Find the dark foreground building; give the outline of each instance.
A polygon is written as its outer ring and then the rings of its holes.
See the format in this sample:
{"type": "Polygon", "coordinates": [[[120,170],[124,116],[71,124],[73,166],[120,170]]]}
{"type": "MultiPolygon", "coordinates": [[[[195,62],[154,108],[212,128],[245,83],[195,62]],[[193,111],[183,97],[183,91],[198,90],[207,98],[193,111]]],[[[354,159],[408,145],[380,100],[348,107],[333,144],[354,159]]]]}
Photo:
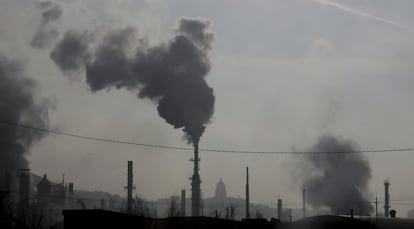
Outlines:
{"type": "Polygon", "coordinates": [[[274,229],[392,229],[405,229],[414,228],[414,220],[401,220],[389,218],[378,218],[374,221],[373,218],[355,219],[339,216],[322,216],[310,217],[303,220],[292,222],[281,222],[275,219],[268,221],[265,219],[252,219],[239,221],[208,217],[180,217],[158,218],[150,218],[109,211],[103,210],[63,210],[64,220],[64,229],[91,228],[117,228],[152,229],[173,229],[177,228],[184,229],[205,229],[209,228],[218,229],[274,229]]]}
{"type": "MultiPolygon", "coordinates": [[[[130,228],[139,229],[156,229],[179,228],[184,229],[197,228],[204,229],[211,228],[218,229],[222,228],[235,229],[241,228],[241,221],[236,221],[216,218],[202,217],[180,217],[158,218],[150,218],[102,210],[63,210],[64,220],[64,229],[91,228],[122,228],[126,229],[130,228]]],[[[268,222],[264,220],[266,224],[268,222]]],[[[260,226],[255,228],[261,228],[260,226]]]]}

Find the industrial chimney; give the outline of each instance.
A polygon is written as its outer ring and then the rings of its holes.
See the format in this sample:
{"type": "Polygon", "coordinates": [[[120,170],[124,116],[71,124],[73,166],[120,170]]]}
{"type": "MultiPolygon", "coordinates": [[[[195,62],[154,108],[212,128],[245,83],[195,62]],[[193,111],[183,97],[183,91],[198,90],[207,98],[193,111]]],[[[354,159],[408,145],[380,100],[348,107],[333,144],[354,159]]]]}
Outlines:
{"type": "Polygon", "coordinates": [[[19,212],[20,216],[25,216],[28,210],[29,205],[30,193],[30,170],[28,169],[19,169],[18,173],[19,183],[19,200],[18,204],[19,208],[19,212]]]}
{"type": "Polygon", "coordinates": [[[186,198],[186,194],[184,189],[182,190],[181,191],[181,216],[185,217],[186,215],[186,204],[185,202],[186,198]]]}
{"type": "Polygon", "coordinates": [[[389,217],[389,212],[390,208],[389,201],[389,185],[390,185],[389,181],[386,180],[384,183],[385,191],[384,209],[384,215],[385,217],[389,217]]]}
{"type": "Polygon", "coordinates": [[[198,155],[198,145],[195,145],[194,150],[194,159],[191,160],[194,162],[193,175],[191,179],[193,181],[191,182],[192,188],[192,216],[200,216],[201,188],[200,189],[201,181],[199,174],[199,160],[200,162],[198,155]]]}
{"type": "Polygon", "coordinates": [[[135,188],[133,185],[133,163],[132,161],[128,161],[127,166],[127,188],[126,186],[127,192],[127,213],[132,213],[132,204],[133,198],[132,193],[135,188]]]}
{"type": "Polygon", "coordinates": [[[69,195],[73,195],[74,191],[74,183],[72,182],[69,183],[68,191],[69,195]]]}
{"type": "Polygon", "coordinates": [[[250,212],[249,207],[250,203],[249,198],[249,171],[247,166],[246,169],[246,201],[245,205],[246,209],[245,208],[246,214],[246,219],[249,219],[250,217],[250,212]]]}
{"type": "Polygon", "coordinates": [[[278,218],[281,222],[282,220],[282,213],[283,209],[282,204],[282,198],[281,200],[279,197],[277,206],[278,212],[278,218]]]}
{"type": "Polygon", "coordinates": [[[6,172],[4,172],[0,174],[1,179],[0,182],[0,213],[2,213],[4,208],[4,205],[7,200],[6,198],[10,197],[9,196],[10,191],[11,187],[10,182],[11,180],[10,173],[6,172]]]}
{"type": "Polygon", "coordinates": [[[302,208],[303,214],[303,218],[306,218],[306,190],[304,187],[302,191],[303,197],[303,210],[302,208]]]}

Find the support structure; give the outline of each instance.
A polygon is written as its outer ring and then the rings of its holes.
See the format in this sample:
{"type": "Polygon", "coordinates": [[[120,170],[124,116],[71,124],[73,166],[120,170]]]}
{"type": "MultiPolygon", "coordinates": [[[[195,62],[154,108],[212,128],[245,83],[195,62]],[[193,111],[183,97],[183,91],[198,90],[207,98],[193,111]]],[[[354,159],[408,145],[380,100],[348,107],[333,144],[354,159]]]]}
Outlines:
{"type": "Polygon", "coordinates": [[[195,144],[194,151],[194,156],[193,163],[194,161],[193,175],[191,179],[192,180],[191,184],[192,188],[192,216],[200,216],[201,188],[200,189],[201,184],[201,181],[199,173],[199,162],[200,160],[198,154],[198,144],[195,144]]]}
{"type": "Polygon", "coordinates": [[[390,199],[389,194],[389,187],[390,183],[387,181],[385,181],[384,184],[385,191],[384,206],[384,215],[385,217],[389,217],[389,212],[390,208],[389,199],[390,199]]]}
{"type": "Polygon", "coordinates": [[[246,169],[246,194],[245,213],[246,213],[245,218],[248,219],[250,218],[250,211],[249,206],[250,208],[249,192],[249,170],[247,166],[246,169]]]}

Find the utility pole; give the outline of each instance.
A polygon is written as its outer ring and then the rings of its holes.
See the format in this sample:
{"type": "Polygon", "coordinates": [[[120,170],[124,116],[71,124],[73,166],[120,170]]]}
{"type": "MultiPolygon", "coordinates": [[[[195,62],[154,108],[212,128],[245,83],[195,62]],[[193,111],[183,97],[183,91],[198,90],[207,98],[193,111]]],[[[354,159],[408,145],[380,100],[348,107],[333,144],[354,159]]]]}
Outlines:
{"type": "Polygon", "coordinates": [[[378,200],[376,195],[375,204],[375,216],[378,217],[378,200]]]}

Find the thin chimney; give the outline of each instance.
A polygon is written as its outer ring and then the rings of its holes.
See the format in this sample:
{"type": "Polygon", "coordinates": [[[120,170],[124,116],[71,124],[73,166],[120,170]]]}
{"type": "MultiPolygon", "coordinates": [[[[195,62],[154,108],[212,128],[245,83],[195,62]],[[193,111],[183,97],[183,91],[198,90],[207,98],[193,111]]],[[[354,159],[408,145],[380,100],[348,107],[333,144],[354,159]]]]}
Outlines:
{"type": "Polygon", "coordinates": [[[302,192],[303,196],[303,210],[302,208],[303,214],[303,218],[306,218],[306,190],[307,189],[303,188],[303,194],[302,192]]]}
{"type": "Polygon", "coordinates": [[[132,213],[132,203],[133,199],[132,193],[134,188],[133,183],[133,163],[132,161],[128,161],[127,166],[128,164],[127,173],[128,171],[127,184],[127,188],[126,186],[127,192],[127,213],[132,213]]]}
{"type": "Polygon", "coordinates": [[[278,218],[281,222],[282,220],[282,213],[283,209],[282,204],[282,198],[281,200],[279,197],[277,206],[278,212],[278,218]]]}
{"type": "Polygon", "coordinates": [[[245,206],[246,204],[246,211],[245,209],[246,213],[246,219],[249,219],[250,217],[250,212],[249,207],[250,203],[249,198],[249,171],[247,166],[246,168],[246,201],[245,206]]]}
{"type": "Polygon", "coordinates": [[[181,192],[181,216],[185,217],[186,215],[186,194],[185,189],[182,189],[181,192]]]}
{"type": "Polygon", "coordinates": [[[389,211],[390,207],[389,200],[390,196],[389,198],[389,187],[390,183],[387,181],[384,182],[385,192],[385,199],[384,203],[385,201],[384,208],[384,215],[385,217],[389,217],[389,211]]]}

